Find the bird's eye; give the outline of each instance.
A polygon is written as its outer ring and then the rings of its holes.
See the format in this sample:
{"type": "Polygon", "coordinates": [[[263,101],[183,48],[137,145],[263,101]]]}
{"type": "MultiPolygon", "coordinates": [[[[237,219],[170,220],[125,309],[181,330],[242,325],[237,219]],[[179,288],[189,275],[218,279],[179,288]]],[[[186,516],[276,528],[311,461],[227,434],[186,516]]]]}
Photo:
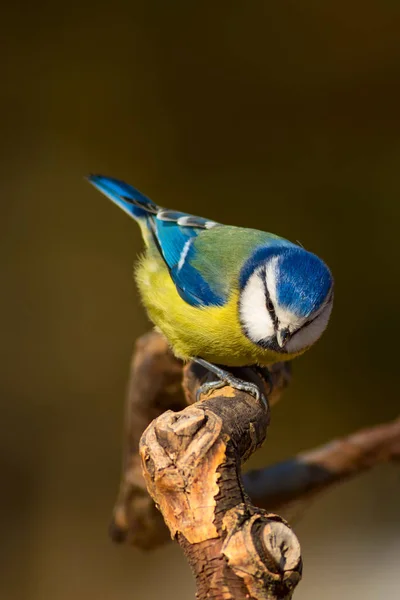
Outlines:
{"type": "Polygon", "coordinates": [[[266,306],[267,310],[271,313],[274,313],[274,307],[270,299],[267,299],[266,302],[266,306]]]}

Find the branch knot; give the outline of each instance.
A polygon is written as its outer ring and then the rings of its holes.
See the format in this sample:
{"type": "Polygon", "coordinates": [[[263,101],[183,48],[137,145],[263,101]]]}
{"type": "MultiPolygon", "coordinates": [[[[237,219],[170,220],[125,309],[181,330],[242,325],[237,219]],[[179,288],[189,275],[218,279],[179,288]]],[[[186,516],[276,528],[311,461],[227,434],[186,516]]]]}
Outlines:
{"type": "Polygon", "coordinates": [[[251,596],[261,600],[280,598],[286,600],[291,598],[293,590],[301,578],[302,564],[300,546],[296,536],[285,521],[276,515],[266,513],[257,509],[249,510],[249,505],[241,504],[228,511],[223,520],[223,526],[226,531],[226,537],[223,545],[222,551],[235,574],[242,579],[251,596]]]}

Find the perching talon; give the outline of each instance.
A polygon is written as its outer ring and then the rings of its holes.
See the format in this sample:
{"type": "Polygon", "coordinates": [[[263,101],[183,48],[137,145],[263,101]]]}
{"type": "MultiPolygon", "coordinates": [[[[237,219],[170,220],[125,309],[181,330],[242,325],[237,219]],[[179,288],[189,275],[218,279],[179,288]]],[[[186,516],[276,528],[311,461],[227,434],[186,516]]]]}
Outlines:
{"type": "Polygon", "coordinates": [[[198,401],[201,395],[206,394],[216,389],[219,389],[227,385],[250,394],[257,400],[261,400],[268,411],[269,409],[268,402],[266,398],[259,388],[255,383],[249,382],[234,376],[220,367],[200,358],[193,358],[194,361],[219,377],[220,381],[214,381],[203,384],[198,390],[196,394],[196,400],[198,401]]]}

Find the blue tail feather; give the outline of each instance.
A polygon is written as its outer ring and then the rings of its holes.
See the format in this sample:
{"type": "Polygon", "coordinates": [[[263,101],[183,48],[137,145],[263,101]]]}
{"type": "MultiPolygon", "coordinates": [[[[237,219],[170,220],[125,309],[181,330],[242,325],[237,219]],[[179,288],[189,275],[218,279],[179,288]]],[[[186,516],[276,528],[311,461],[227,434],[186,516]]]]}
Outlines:
{"type": "Polygon", "coordinates": [[[100,175],[89,175],[87,180],[129,215],[135,219],[139,219],[151,214],[156,214],[161,208],[143,194],[132,186],[120,180],[100,175]]]}
{"type": "Polygon", "coordinates": [[[200,233],[218,224],[207,219],[172,210],[164,210],[132,186],[122,181],[100,175],[89,175],[88,181],[121,208],[126,213],[143,224],[142,230],[149,244],[154,243],[165,263],[180,295],[188,304],[195,306],[205,306],[224,303],[224,298],[213,289],[197,269],[191,263],[191,259],[197,254],[193,242],[200,233]],[[144,232],[150,232],[149,236],[144,232]]]}

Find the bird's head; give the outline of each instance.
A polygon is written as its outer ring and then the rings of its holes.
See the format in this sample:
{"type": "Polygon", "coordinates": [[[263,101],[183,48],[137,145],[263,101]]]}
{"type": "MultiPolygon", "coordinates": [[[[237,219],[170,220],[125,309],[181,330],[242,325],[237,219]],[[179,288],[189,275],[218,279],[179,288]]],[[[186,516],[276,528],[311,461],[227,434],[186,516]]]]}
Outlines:
{"type": "Polygon", "coordinates": [[[283,354],[296,354],[302,352],[313,344],[321,335],[327,326],[333,304],[333,278],[326,264],[315,255],[294,244],[278,243],[260,248],[251,256],[242,269],[240,277],[240,292],[239,307],[240,319],[245,335],[254,343],[264,348],[283,354]]]}

